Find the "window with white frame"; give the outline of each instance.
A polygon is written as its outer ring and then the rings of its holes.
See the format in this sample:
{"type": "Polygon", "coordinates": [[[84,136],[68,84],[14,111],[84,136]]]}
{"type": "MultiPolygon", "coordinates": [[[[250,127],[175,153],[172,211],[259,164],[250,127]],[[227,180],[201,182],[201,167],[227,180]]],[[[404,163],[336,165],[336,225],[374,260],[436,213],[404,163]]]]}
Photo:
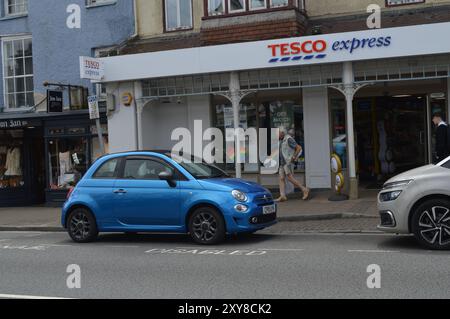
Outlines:
{"type": "Polygon", "coordinates": [[[270,0],[270,7],[278,7],[287,6],[289,4],[289,0],[270,0]]]}
{"type": "Polygon", "coordinates": [[[259,10],[269,10],[273,9],[275,10],[283,7],[290,8],[295,7],[301,10],[305,10],[305,0],[293,0],[292,2],[288,0],[226,0],[227,2],[224,0],[208,0],[208,16],[225,15],[232,15],[236,13],[245,12],[249,12],[259,10]]]}
{"type": "Polygon", "coordinates": [[[250,9],[252,10],[256,10],[263,9],[267,8],[267,5],[266,0],[250,0],[249,5],[250,3],[250,9]]]}
{"type": "Polygon", "coordinates": [[[86,0],[86,5],[88,6],[92,6],[99,5],[107,3],[112,3],[116,1],[113,0],[86,0]]]}
{"type": "Polygon", "coordinates": [[[165,27],[167,31],[179,30],[184,29],[192,29],[192,0],[165,0],[165,21],[166,25],[165,27]]]}
{"type": "Polygon", "coordinates": [[[4,67],[3,78],[5,102],[5,106],[7,109],[11,109],[34,106],[34,88],[33,69],[32,46],[32,38],[16,38],[14,39],[4,39],[2,48],[3,54],[3,65],[4,67]]]}
{"type": "Polygon", "coordinates": [[[230,13],[241,12],[246,10],[246,7],[245,0],[228,0],[228,4],[229,10],[230,13]]]}
{"type": "Polygon", "coordinates": [[[224,1],[226,0],[208,0],[208,15],[220,15],[225,13],[225,5],[224,1]]]}
{"type": "Polygon", "coordinates": [[[26,14],[28,11],[28,0],[5,0],[5,11],[6,15],[13,15],[26,14]]]}

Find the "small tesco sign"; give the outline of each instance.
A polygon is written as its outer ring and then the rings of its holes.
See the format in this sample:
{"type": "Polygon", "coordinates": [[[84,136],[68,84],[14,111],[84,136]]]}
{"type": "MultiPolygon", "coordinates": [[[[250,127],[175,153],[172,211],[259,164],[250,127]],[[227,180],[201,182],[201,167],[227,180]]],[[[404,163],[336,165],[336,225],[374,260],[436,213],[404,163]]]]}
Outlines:
{"type": "Polygon", "coordinates": [[[83,79],[87,79],[97,81],[101,81],[104,77],[104,67],[103,62],[102,62],[98,59],[90,57],[86,57],[82,56],[81,58],[80,56],[80,77],[83,79]]]}

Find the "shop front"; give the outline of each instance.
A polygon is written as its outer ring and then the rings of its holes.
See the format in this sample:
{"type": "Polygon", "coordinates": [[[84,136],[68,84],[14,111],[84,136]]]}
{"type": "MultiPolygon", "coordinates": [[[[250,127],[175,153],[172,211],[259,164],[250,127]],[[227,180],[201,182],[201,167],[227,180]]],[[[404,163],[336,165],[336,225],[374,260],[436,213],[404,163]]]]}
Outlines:
{"type": "MultiPolygon", "coordinates": [[[[355,128],[357,169],[361,186],[371,188],[380,188],[385,181],[394,175],[433,162],[435,141],[435,128],[432,122],[432,114],[441,113],[446,119],[448,112],[447,99],[448,91],[448,80],[441,80],[424,80],[395,82],[373,85],[360,91],[354,99],[353,111],[355,120],[355,128]]],[[[333,142],[333,152],[340,156],[345,169],[347,160],[346,143],[345,102],[338,94],[330,95],[331,117],[331,127],[333,142]]]]}
{"type": "MultiPolygon", "coordinates": [[[[25,206],[44,204],[51,206],[60,206],[65,199],[69,188],[76,185],[87,169],[101,154],[97,132],[95,124],[90,120],[86,111],[63,115],[39,114],[30,113],[17,118],[12,115],[6,115],[0,121],[0,207],[25,206]]],[[[106,147],[108,144],[106,116],[103,112],[102,116],[104,140],[106,147]]]]}
{"type": "MultiPolygon", "coordinates": [[[[450,22],[398,28],[382,29],[225,45],[103,58],[107,91],[119,97],[131,92],[136,103],[132,106],[124,106],[118,97],[114,111],[107,117],[112,151],[124,151],[134,149],[169,149],[178,142],[171,136],[174,129],[182,127],[187,128],[194,134],[196,120],[203,120],[203,128],[216,127],[224,132],[226,128],[287,128],[305,151],[297,164],[297,172],[303,174],[308,188],[334,188],[334,178],[331,173],[330,158],[334,153],[340,156],[345,175],[346,189],[352,199],[358,197],[358,181],[365,187],[377,187],[392,175],[431,162],[433,154],[433,129],[430,118],[437,109],[448,116],[450,61],[450,44],[442,42],[436,35],[445,30],[450,30],[450,22]],[[193,62],[179,66],[181,60],[193,62]],[[141,68],[151,64],[153,68],[141,68]]],[[[220,164],[236,176],[257,180],[265,185],[276,186],[278,176],[260,176],[261,164],[246,163],[241,165],[220,164]]],[[[242,152],[238,147],[222,150],[225,157],[242,152]]]]}
{"type": "Polygon", "coordinates": [[[2,119],[0,122],[0,206],[4,207],[30,205],[40,203],[44,201],[44,159],[42,126],[43,122],[38,119],[2,119]]]}
{"type": "MultiPolygon", "coordinates": [[[[61,118],[55,117],[45,121],[45,157],[46,173],[45,196],[47,205],[56,206],[60,206],[65,201],[68,190],[76,185],[93,162],[102,155],[96,125],[88,118],[87,114],[82,114],[69,117],[65,116],[61,118]]],[[[106,120],[103,113],[102,123],[103,138],[106,152],[108,152],[108,140],[106,120]]]]}

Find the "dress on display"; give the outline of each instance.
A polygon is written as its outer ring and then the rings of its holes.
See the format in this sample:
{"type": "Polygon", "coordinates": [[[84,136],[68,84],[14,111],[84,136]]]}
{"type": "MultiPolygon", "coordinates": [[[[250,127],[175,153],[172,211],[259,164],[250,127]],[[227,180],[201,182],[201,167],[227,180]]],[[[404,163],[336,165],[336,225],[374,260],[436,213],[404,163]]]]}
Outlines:
{"type": "Polygon", "coordinates": [[[21,151],[18,147],[10,149],[7,152],[5,168],[6,168],[5,176],[22,176],[21,159],[21,151]]]}
{"type": "Polygon", "coordinates": [[[66,185],[67,183],[72,181],[74,176],[73,174],[67,174],[73,172],[73,169],[70,152],[66,152],[64,153],[59,153],[59,165],[60,170],[59,183],[61,185],[66,185]]]}

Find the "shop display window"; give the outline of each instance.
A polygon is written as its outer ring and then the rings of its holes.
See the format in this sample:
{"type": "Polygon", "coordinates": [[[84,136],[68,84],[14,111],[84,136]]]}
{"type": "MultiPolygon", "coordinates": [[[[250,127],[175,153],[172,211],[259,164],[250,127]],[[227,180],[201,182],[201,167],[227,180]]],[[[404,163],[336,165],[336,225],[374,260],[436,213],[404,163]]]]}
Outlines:
{"type": "Polygon", "coordinates": [[[16,188],[24,186],[23,167],[23,130],[9,130],[7,131],[0,131],[0,189],[16,188]]]}
{"type": "Polygon", "coordinates": [[[85,173],[88,167],[88,139],[83,137],[69,137],[71,138],[50,139],[48,142],[49,162],[49,186],[51,190],[67,189],[73,186],[75,186],[85,173]]]}
{"type": "MultiPolygon", "coordinates": [[[[304,135],[303,108],[301,104],[301,92],[289,90],[291,91],[277,91],[269,93],[261,93],[247,98],[243,100],[240,106],[240,127],[244,129],[253,128],[267,128],[267,150],[271,149],[270,143],[271,139],[271,128],[285,128],[294,138],[301,147],[303,151],[295,167],[297,171],[304,171],[305,167],[305,150],[304,135]]],[[[225,128],[233,128],[233,110],[230,102],[224,98],[220,97],[214,97],[213,102],[213,122],[214,127],[221,129],[225,138],[225,128]]],[[[248,173],[258,173],[260,168],[260,164],[249,163],[249,139],[247,136],[245,146],[241,152],[241,158],[245,158],[245,164],[243,164],[243,172],[248,173]]],[[[224,143],[224,159],[234,159],[234,147],[227,149],[224,143]]],[[[229,171],[234,171],[234,164],[217,165],[229,171]]],[[[279,156],[277,151],[273,156],[279,156]]]]}

